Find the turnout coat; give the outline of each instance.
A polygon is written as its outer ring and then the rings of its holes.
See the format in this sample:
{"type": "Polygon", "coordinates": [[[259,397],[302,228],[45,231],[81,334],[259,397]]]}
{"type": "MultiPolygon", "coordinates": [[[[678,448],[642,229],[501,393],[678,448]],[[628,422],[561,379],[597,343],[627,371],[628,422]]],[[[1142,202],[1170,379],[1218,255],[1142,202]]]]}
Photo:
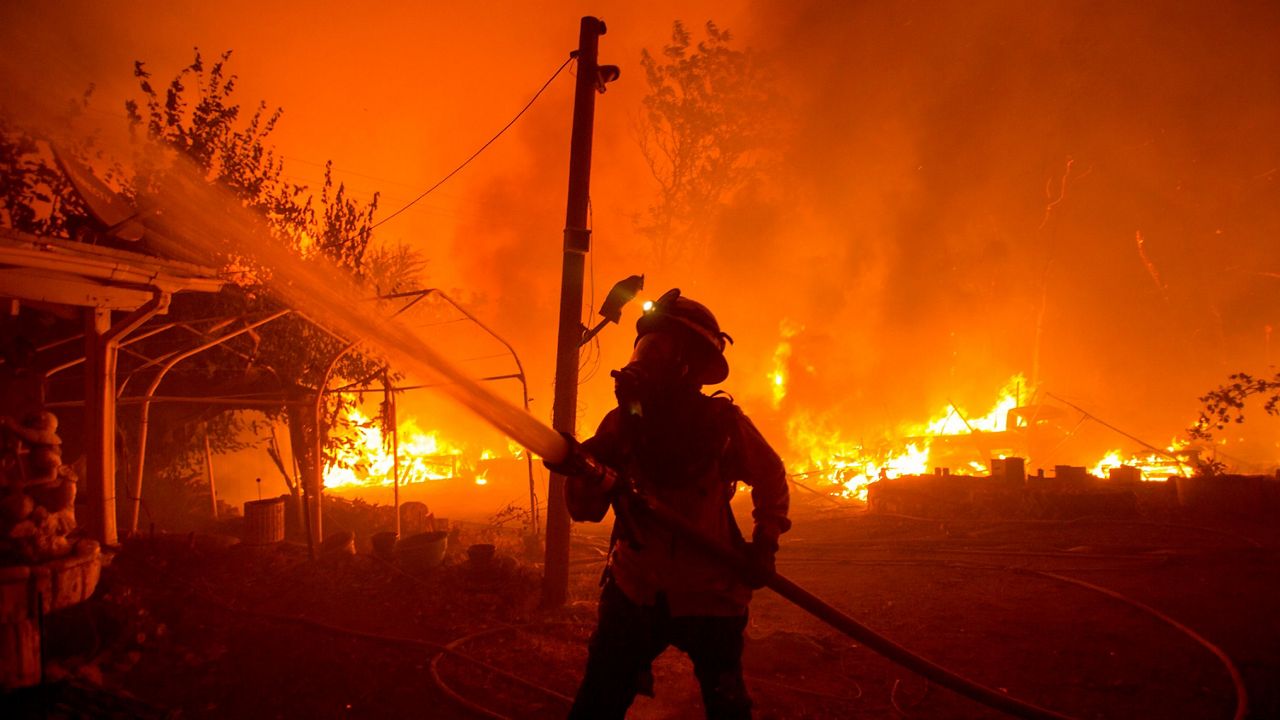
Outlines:
{"type": "MultiPolygon", "coordinates": [[[[783,463],[745,414],[729,398],[693,392],[644,417],[630,417],[617,408],[606,415],[594,436],[583,443],[585,450],[629,480],[639,494],[650,495],[711,537],[731,546],[745,542],[729,506],[740,482],[751,488],[754,526],[751,539],[776,547],[778,537],[790,527],[788,486],[783,463]]],[[[652,605],[664,594],[672,616],[736,616],[745,614],[752,591],[728,568],[696,551],[672,532],[640,516],[629,517],[624,506],[586,478],[569,477],[566,486],[568,511],[575,521],[601,522],[612,504],[615,508],[615,525],[608,574],[624,594],[637,605],[652,605]]]]}

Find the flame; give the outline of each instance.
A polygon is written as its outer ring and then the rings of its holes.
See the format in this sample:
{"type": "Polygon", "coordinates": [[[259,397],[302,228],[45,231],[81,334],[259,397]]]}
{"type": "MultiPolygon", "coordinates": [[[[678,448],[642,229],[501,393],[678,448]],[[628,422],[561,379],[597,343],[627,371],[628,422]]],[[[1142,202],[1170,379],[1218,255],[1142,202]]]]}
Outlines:
{"type": "Polygon", "coordinates": [[[899,449],[884,448],[877,450],[869,450],[859,443],[846,440],[837,432],[805,411],[799,411],[787,423],[787,434],[795,453],[788,469],[796,479],[816,479],[820,485],[834,485],[837,495],[866,501],[867,485],[876,480],[888,477],[924,473],[928,467],[929,448],[926,443],[912,442],[899,449]]]}
{"type": "MultiPolygon", "coordinates": [[[[1004,384],[990,410],[983,415],[971,415],[951,402],[924,423],[904,424],[874,447],[847,438],[826,419],[817,417],[804,410],[796,410],[785,424],[791,452],[786,466],[794,479],[816,483],[821,489],[839,496],[866,501],[868,484],[879,480],[930,472],[932,452],[939,441],[975,433],[1002,433],[1012,429],[1008,425],[1011,411],[1021,406],[1023,399],[1034,394],[1023,375],[1017,373],[1004,384]]],[[[1092,466],[1091,474],[1106,479],[1110,469],[1125,466],[1138,468],[1144,480],[1158,480],[1174,475],[1187,475],[1191,468],[1188,464],[1159,453],[1124,456],[1120,450],[1112,450],[1092,466]]],[[[770,378],[777,378],[786,364],[778,364],[778,358],[789,358],[790,346],[789,336],[783,338],[775,355],[775,369],[770,378]]],[[[982,462],[967,460],[961,469],[976,475],[987,475],[990,469],[982,462]]],[[[1187,442],[1176,438],[1168,446],[1169,455],[1175,455],[1187,447],[1187,442]]],[[[781,393],[774,387],[774,408],[785,392],[781,393]]]]}
{"type": "MultiPolygon", "coordinates": [[[[390,436],[384,436],[382,424],[356,408],[351,408],[341,417],[336,434],[338,442],[331,453],[323,475],[326,488],[337,490],[374,487],[390,487],[394,482],[395,459],[390,436]]],[[[401,485],[438,481],[473,475],[475,485],[488,485],[487,468],[477,469],[481,462],[505,457],[497,451],[486,448],[471,454],[465,446],[448,440],[437,430],[423,431],[413,418],[406,418],[399,423],[399,477],[401,485]]],[[[509,440],[506,457],[523,457],[514,450],[524,450],[509,440]]]]}
{"type": "Polygon", "coordinates": [[[780,408],[787,394],[787,386],[790,373],[789,369],[792,350],[790,339],[803,330],[803,326],[785,318],[781,323],[780,330],[782,338],[775,350],[772,361],[772,371],[769,375],[772,407],[776,409],[780,408]]]}
{"type": "MultiPolygon", "coordinates": [[[[805,411],[798,411],[787,421],[787,438],[794,452],[788,470],[799,479],[812,478],[841,496],[865,501],[868,485],[876,480],[929,472],[930,452],[935,438],[962,435],[972,431],[997,432],[1005,430],[1009,411],[1019,406],[1021,395],[1026,391],[1027,383],[1023,374],[1012,376],[1001,390],[997,400],[984,416],[971,416],[951,403],[927,422],[904,425],[877,448],[868,448],[863,443],[851,441],[805,411]]],[[[775,378],[778,372],[777,358],[790,356],[790,337],[784,329],[784,337],[775,356],[775,378]]],[[[971,460],[965,469],[985,474],[987,467],[981,463],[971,460]]],[[[774,389],[775,407],[779,396],[776,385],[774,389]]]]}
{"type": "Polygon", "coordinates": [[[1122,467],[1132,467],[1138,469],[1144,481],[1161,480],[1175,475],[1186,476],[1192,472],[1192,466],[1182,460],[1174,460],[1170,455],[1177,456],[1190,445],[1184,439],[1174,437],[1167,447],[1168,455],[1153,452],[1145,455],[1132,454],[1125,457],[1119,449],[1110,451],[1089,470],[1090,474],[1100,478],[1107,478],[1111,469],[1122,467]]]}
{"type": "Polygon", "coordinates": [[[999,392],[999,398],[988,413],[979,417],[972,417],[965,414],[953,404],[949,404],[948,408],[938,414],[924,426],[922,430],[914,434],[935,436],[940,435],[961,435],[972,431],[999,432],[1007,429],[1006,424],[1009,411],[1020,406],[1021,397],[1027,386],[1026,378],[1020,373],[1013,376],[999,392]]]}

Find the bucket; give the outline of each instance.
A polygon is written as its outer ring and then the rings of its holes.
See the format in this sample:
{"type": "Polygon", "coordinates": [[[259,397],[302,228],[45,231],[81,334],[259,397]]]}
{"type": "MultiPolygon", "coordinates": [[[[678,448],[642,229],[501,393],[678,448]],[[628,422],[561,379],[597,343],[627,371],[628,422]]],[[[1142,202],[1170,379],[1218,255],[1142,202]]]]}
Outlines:
{"type": "Polygon", "coordinates": [[[423,571],[439,566],[443,561],[447,548],[448,533],[443,531],[437,531],[417,534],[400,540],[395,547],[396,558],[408,569],[423,571]]]}
{"type": "Polygon", "coordinates": [[[245,526],[244,544],[257,546],[274,544],[282,542],[285,536],[285,505],[283,496],[276,498],[246,502],[244,506],[245,526]]]}
{"type": "Polygon", "coordinates": [[[355,543],[356,537],[352,531],[339,531],[330,535],[323,541],[318,549],[318,553],[321,557],[333,558],[356,555],[355,543]]]}

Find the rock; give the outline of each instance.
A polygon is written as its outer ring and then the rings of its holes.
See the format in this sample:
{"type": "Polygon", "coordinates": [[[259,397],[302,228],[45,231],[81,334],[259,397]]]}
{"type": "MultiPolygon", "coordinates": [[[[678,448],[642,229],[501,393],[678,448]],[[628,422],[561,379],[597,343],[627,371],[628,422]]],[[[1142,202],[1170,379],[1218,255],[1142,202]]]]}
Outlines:
{"type": "Polygon", "coordinates": [[[69,534],[74,531],[77,525],[73,509],[69,507],[51,515],[49,521],[51,529],[57,534],[64,536],[69,534]]]}
{"type": "Polygon", "coordinates": [[[56,471],[62,464],[60,448],[56,445],[34,445],[28,456],[28,463],[33,475],[50,479],[56,478],[56,471]]]}
{"type": "Polygon", "coordinates": [[[13,539],[20,539],[34,537],[38,532],[38,527],[32,520],[24,520],[15,524],[8,532],[8,536],[13,539]]]}
{"type": "Polygon", "coordinates": [[[18,524],[29,516],[35,508],[34,500],[21,491],[12,491],[0,499],[0,526],[9,526],[18,524]]]}
{"type": "Polygon", "coordinates": [[[51,512],[58,512],[73,506],[76,493],[76,487],[74,479],[60,476],[53,484],[43,486],[29,487],[27,491],[35,500],[38,505],[47,509],[51,512]]]}
{"type": "Polygon", "coordinates": [[[58,422],[57,417],[52,413],[46,411],[28,415],[20,425],[10,420],[6,423],[11,431],[24,441],[32,445],[61,445],[61,440],[57,434],[58,422]]]}

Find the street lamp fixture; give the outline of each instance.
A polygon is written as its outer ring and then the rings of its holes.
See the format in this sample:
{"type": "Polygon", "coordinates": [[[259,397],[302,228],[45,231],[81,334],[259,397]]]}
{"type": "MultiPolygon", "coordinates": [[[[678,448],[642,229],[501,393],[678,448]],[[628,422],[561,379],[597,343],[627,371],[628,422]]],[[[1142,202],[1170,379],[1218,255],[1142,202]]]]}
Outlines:
{"type": "Polygon", "coordinates": [[[616,283],[610,291],[598,312],[602,319],[596,326],[588,330],[584,327],[584,333],[579,346],[584,346],[601,331],[606,324],[619,322],[621,318],[622,308],[637,296],[644,286],[644,275],[633,275],[616,283]]]}

